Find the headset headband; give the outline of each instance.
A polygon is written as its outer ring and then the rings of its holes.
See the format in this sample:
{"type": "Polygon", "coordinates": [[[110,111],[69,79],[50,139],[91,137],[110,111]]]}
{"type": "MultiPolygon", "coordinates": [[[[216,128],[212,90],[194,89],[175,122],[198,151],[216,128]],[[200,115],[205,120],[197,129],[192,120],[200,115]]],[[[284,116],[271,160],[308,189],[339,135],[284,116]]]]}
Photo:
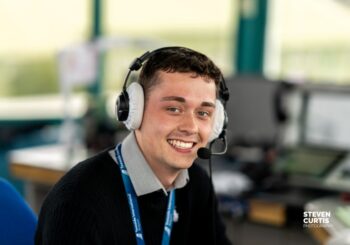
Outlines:
{"type": "MultiPolygon", "coordinates": [[[[123,86],[123,91],[126,91],[126,86],[130,75],[132,71],[137,71],[142,67],[144,62],[148,60],[151,56],[155,54],[165,50],[169,50],[179,48],[183,48],[185,47],[177,46],[168,46],[170,47],[165,47],[153,50],[154,51],[148,51],[139,57],[135,58],[132,62],[129,67],[129,70],[126,76],[123,86]]],[[[221,79],[219,82],[219,96],[223,102],[223,105],[226,106],[226,103],[229,99],[229,91],[226,84],[225,80],[222,74],[221,75],[221,79]]],[[[193,50],[188,48],[184,48],[195,52],[197,52],[193,50]]]]}

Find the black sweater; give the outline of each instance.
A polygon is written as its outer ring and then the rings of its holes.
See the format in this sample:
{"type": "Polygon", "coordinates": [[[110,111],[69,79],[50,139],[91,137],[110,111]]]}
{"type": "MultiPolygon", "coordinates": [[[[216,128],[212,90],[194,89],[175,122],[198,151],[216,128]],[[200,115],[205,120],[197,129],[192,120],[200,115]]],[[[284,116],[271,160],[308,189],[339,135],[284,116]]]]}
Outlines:
{"type": "MultiPolygon", "coordinates": [[[[78,164],[63,177],[53,188],[45,200],[40,213],[35,239],[35,244],[53,245],[58,244],[82,244],[86,245],[93,244],[102,244],[131,245],[136,243],[130,212],[119,168],[106,150],[99,154],[78,164]]],[[[195,164],[189,170],[190,181],[184,188],[176,189],[176,209],[179,215],[178,221],[174,223],[171,235],[171,244],[214,244],[212,228],[212,202],[210,198],[211,186],[208,176],[200,167],[195,164]]],[[[161,190],[137,198],[140,211],[141,221],[146,245],[160,245],[163,232],[168,197],[161,190]]],[[[216,244],[230,244],[225,234],[225,229],[216,211],[216,244]]]]}

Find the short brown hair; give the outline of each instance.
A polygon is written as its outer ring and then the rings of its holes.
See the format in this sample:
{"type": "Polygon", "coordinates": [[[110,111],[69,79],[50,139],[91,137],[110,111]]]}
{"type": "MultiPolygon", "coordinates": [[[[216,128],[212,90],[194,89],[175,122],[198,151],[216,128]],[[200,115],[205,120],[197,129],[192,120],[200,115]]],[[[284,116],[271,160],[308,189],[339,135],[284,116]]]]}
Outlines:
{"type": "Polygon", "coordinates": [[[211,79],[215,81],[217,93],[219,89],[219,84],[222,79],[222,74],[219,68],[215,65],[213,61],[203,54],[185,47],[170,47],[161,49],[150,56],[150,57],[143,66],[140,75],[139,81],[142,86],[144,90],[145,96],[147,98],[148,93],[152,87],[158,83],[157,76],[158,71],[172,72],[189,73],[193,73],[194,75],[202,77],[207,79],[211,79]]]}

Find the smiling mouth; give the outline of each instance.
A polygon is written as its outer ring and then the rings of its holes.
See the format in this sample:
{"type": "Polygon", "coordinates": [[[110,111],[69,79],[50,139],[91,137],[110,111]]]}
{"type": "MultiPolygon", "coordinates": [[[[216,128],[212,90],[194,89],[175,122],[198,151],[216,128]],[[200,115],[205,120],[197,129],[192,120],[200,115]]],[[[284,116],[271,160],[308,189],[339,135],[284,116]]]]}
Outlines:
{"type": "Polygon", "coordinates": [[[168,143],[173,147],[177,149],[185,150],[189,150],[193,148],[196,144],[195,142],[187,142],[179,140],[175,140],[171,139],[167,141],[169,142],[168,143]]]}

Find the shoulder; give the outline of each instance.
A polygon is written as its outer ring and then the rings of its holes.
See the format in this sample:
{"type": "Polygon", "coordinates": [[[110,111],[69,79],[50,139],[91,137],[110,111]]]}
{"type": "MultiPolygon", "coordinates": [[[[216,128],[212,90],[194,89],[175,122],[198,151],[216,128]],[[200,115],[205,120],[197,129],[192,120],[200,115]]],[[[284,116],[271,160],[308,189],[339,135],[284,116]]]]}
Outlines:
{"type": "Polygon", "coordinates": [[[48,195],[45,202],[52,205],[57,202],[71,201],[77,199],[90,199],[99,193],[99,191],[110,186],[110,184],[117,177],[118,169],[116,164],[109,154],[107,149],[79,163],[70,170],[57,182],[48,195]]]}
{"type": "MultiPolygon", "coordinates": [[[[109,215],[107,206],[112,208],[118,192],[121,192],[121,185],[117,185],[121,182],[120,170],[109,154],[109,149],[106,150],[91,157],[79,163],[64,175],[51,190],[47,196],[40,210],[36,236],[38,242],[43,237],[48,237],[52,244],[63,244],[62,239],[85,239],[86,235],[96,234],[96,225],[102,215],[109,215]],[[68,231],[72,231],[80,233],[73,236],[68,231]]],[[[79,244],[82,242],[72,242],[68,244],[79,244]]]]}

